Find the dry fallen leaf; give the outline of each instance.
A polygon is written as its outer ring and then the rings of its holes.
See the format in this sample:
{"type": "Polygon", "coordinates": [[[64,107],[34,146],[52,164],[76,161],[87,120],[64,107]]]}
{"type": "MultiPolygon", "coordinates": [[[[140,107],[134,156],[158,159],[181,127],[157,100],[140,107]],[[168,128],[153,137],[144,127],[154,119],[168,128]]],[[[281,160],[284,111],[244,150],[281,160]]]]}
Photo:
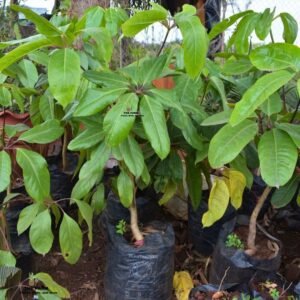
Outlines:
{"type": "Polygon", "coordinates": [[[187,271],[182,271],[180,272],[175,272],[173,279],[173,286],[175,290],[175,294],[178,300],[188,300],[189,298],[189,294],[191,289],[194,287],[192,279],[190,275],[187,271]]]}

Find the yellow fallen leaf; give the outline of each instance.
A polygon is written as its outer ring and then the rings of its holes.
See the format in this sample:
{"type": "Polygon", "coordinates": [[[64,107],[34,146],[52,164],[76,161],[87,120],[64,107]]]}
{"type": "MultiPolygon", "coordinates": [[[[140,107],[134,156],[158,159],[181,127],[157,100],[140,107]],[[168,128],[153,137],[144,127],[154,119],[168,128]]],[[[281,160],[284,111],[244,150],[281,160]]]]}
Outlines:
{"type": "Polygon", "coordinates": [[[175,294],[177,298],[177,300],[188,300],[190,291],[194,286],[192,279],[190,275],[187,271],[182,271],[178,272],[175,272],[173,279],[173,286],[175,290],[175,294]]]}

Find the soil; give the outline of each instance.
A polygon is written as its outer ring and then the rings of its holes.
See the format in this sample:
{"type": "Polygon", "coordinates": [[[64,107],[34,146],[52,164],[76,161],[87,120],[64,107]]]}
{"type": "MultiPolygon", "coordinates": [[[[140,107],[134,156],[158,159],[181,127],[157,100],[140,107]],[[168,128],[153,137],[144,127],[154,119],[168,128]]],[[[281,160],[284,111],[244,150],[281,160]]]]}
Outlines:
{"type": "MultiPolygon", "coordinates": [[[[274,253],[274,249],[270,247],[270,242],[274,243],[274,242],[270,240],[263,234],[258,230],[257,231],[256,237],[255,244],[256,242],[257,251],[253,257],[257,259],[268,259],[273,258],[276,253],[274,253]]],[[[245,246],[245,249],[247,244],[247,239],[248,233],[249,231],[247,226],[239,226],[241,227],[236,228],[235,232],[237,235],[241,240],[245,246]]]]}
{"type": "MultiPolygon", "coordinates": [[[[61,255],[56,241],[52,251],[44,257],[34,254],[31,260],[33,262],[30,271],[34,273],[41,272],[49,273],[59,284],[67,288],[71,294],[71,300],[100,300],[104,299],[103,292],[103,279],[105,267],[105,238],[99,221],[95,218],[94,223],[94,240],[93,245],[89,248],[86,233],[85,235],[84,248],[83,253],[79,261],[74,265],[70,265],[66,263],[61,255]]],[[[171,220],[175,231],[176,242],[175,249],[175,267],[176,271],[186,270],[191,274],[195,286],[203,284],[208,284],[208,271],[211,260],[209,257],[203,257],[193,250],[191,245],[187,241],[187,222],[176,220],[170,216],[166,216],[167,219],[171,220]]],[[[272,234],[283,240],[283,261],[280,273],[285,275],[289,272],[296,273],[286,267],[290,265],[295,267],[292,261],[299,260],[300,232],[294,232],[280,228],[276,228],[272,234]]],[[[195,294],[193,300],[212,299],[233,299],[237,294],[229,293],[220,291],[224,294],[209,294],[198,292],[195,294]]],[[[32,300],[32,292],[23,290],[24,299],[32,300]]],[[[13,300],[23,299],[17,295],[13,300]]],[[[260,246],[260,233],[258,236],[258,243],[260,246]]],[[[265,251],[266,255],[270,254],[267,249],[265,251]]],[[[257,282],[256,289],[261,285],[257,282]]],[[[285,288],[288,287],[289,283],[285,283],[285,288]]],[[[278,286],[279,290],[282,291],[282,287],[278,286]]],[[[288,298],[279,298],[283,300],[288,298]]],[[[173,300],[177,298],[174,296],[173,300]]]]}

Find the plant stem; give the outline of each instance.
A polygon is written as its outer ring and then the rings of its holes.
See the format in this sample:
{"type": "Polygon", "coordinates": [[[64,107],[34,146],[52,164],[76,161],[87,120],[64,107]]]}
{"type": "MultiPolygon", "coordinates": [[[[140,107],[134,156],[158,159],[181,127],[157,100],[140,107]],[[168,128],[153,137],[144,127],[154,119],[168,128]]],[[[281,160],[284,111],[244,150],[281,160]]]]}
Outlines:
{"type": "Polygon", "coordinates": [[[162,44],[156,56],[158,57],[161,53],[167,41],[167,39],[172,28],[173,27],[170,27],[168,26],[166,34],[162,44]]]}
{"type": "Polygon", "coordinates": [[[249,226],[249,231],[248,235],[247,244],[248,249],[246,250],[252,250],[254,255],[256,251],[255,238],[256,240],[256,225],[258,216],[265,201],[272,189],[271,187],[267,186],[258,200],[258,201],[251,215],[249,226]]]}
{"type": "Polygon", "coordinates": [[[130,207],[129,208],[130,212],[130,216],[131,230],[134,238],[136,242],[139,242],[136,244],[141,246],[144,243],[141,243],[143,240],[144,239],[142,234],[139,228],[138,223],[138,217],[136,204],[135,197],[134,195],[134,198],[130,207]]]}
{"type": "Polygon", "coordinates": [[[67,128],[65,128],[64,133],[63,139],[62,156],[62,167],[63,171],[66,171],[67,167],[67,154],[68,138],[68,132],[67,128]]]}

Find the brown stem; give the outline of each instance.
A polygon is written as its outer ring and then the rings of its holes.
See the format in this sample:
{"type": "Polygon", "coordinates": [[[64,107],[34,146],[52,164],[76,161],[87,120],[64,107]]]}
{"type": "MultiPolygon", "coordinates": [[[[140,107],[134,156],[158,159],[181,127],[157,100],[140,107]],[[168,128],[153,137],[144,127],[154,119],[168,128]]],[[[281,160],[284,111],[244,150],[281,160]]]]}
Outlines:
{"type": "Polygon", "coordinates": [[[144,239],[142,234],[139,228],[138,224],[138,220],[137,209],[136,205],[135,196],[134,198],[131,205],[129,209],[130,210],[130,214],[131,230],[134,238],[136,242],[139,242],[136,244],[141,246],[144,243],[141,243],[143,240],[144,239]]]}
{"type": "Polygon", "coordinates": [[[256,225],[258,216],[265,201],[272,189],[271,187],[267,186],[258,200],[258,201],[251,215],[249,226],[249,232],[247,241],[247,245],[248,249],[246,249],[251,251],[251,253],[255,254],[256,250],[255,240],[256,238],[256,225]]]}

